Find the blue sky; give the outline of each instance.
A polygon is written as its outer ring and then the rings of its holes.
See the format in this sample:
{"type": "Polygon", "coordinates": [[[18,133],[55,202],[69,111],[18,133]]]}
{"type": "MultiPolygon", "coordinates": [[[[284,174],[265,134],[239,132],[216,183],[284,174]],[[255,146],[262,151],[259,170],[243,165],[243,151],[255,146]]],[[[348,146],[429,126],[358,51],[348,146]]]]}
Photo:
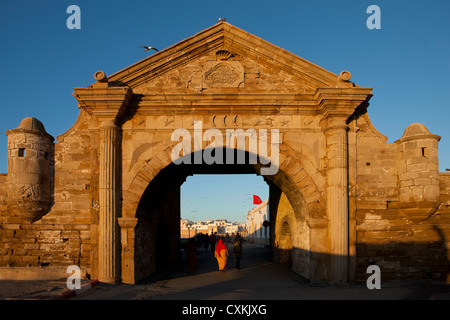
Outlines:
{"type": "Polygon", "coordinates": [[[194,221],[203,221],[209,219],[226,219],[232,222],[245,222],[247,213],[254,206],[252,195],[258,195],[263,200],[267,199],[269,195],[269,190],[268,186],[261,176],[253,175],[195,175],[187,178],[181,189],[181,204],[182,218],[187,218],[194,221]]]}
{"type": "MultiPolygon", "coordinates": [[[[23,118],[31,116],[38,118],[55,138],[70,128],[77,118],[78,112],[76,100],[72,95],[73,87],[87,86],[94,82],[93,73],[102,69],[108,76],[149,55],[137,47],[141,45],[151,45],[161,50],[217,23],[219,18],[227,18],[228,22],[337,74],[348,69],[352,74],[352,81],[361,86],[373,87],[373,96],[368,113],[375,127],[392,142],[400,138],[408,125],[415,122],[423,123],[433,133],[442,136],[439,146],[440,171],[450,168],[450,104],[447,96],[450,89],[450,0],[389,0],[345,0],[337,1],[303,0],[281,1],[251,0],[205,1],[189,0],[181,1],[49,0],[34,1],[0,0],[0,45],[2,49],[0,64],[0,106],[2,113],[0,120],[0,132],[17,127],[23,118]],[[369,30],[366,26],[368,5],[377,4],[381,10],[381,30],[369,30]],[[70,15],[66,13],[68,5],[78,5],[81,10],[81,30],[69,30],[65,24],[70,15]]],[[[6,134],[0,134],[0,172],[6,172],[7,164],[6,134]]],[[[226,210],[232,212],[239,210],[237,206],[226,210]]]]}

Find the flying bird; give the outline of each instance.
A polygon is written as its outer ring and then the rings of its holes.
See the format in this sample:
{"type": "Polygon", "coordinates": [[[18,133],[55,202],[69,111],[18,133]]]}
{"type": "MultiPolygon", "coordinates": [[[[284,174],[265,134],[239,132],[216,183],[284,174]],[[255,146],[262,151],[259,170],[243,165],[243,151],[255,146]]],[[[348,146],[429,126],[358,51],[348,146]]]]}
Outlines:
{"type": "Polygon", "coordinates": [[[153,50],[157,51],[158,52],[159,50],[153,47],[147,46],[141,46],[138,48],[144,48],[144,51],[153,50]]]}

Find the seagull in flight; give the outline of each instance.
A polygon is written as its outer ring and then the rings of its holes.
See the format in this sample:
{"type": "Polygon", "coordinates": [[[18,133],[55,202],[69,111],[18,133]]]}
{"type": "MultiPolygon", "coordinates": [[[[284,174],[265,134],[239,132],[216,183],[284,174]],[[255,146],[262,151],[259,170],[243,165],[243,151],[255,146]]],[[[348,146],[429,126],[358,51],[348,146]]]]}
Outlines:
{"type": "Polygon", "coordinates": [[[157,51],[158,52],[159,50],[153,47],[147,46],[141,46],[138,48],[144,48],[144,51],[153,50],[157,51]]]}

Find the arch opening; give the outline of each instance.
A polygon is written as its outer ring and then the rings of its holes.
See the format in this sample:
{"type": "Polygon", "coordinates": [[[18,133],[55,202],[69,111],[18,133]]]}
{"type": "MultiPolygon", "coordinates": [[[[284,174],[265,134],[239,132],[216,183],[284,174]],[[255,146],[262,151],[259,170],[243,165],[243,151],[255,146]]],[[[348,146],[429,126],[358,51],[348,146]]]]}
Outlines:
{"type": "MultiPolygon", "coordinates": [[[[170,163],[163,168],[150,180],[139,201],[135,215],[137,219],[134,236],[134,282],[144,279],[152,274],[160,268],[165,268],[169,265],[180,261],[180,229],[181,207],[180,191],[182,185],[189,176],[203,174],[255,174],[260,175],[261,163],[249,164],[251,154],[245,150],[245,162],[232,164],[207,164],[203,162],[200,164],[170,163]]],[[[308,259],[308,254],[310,234],[308,230],[307,222],[310,217],[309,207],[305,203],[301,190],[282,168],[273,176],[263,176],[269,187],[269,195],[268,216],[270,223],[269,247],[272,260],[281,251],[282,263],[292,263],[292,270],[307,278],[310,274],[307,262],[299,266],[294,263],[295,256],[301,257],[299,261],[308,259]],[[281,224],[281,232],[279,226],[279,217],[284,219],[288,216],[291,222],[287,225],[281,224]],[[280,233],[282,246],[278,247],[275,242],[280,233]],[[296,234],[300,231],[304,234],[296,234]]],[[[187,155],[193,160],[196,154],[187,155]]]]}

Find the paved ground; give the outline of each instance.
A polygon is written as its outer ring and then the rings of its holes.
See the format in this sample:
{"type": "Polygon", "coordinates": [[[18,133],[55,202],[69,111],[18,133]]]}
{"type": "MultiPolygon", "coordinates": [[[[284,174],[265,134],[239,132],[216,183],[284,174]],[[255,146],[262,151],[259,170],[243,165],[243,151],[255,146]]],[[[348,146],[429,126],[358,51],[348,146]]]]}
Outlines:
{"type": "Polygon", "coordinates": [[[66,279],[60,280],[22,281],[0,280],[0,300],[9,300],[13,299],[28,300],[35,300],[42,299],[48,297],[56,296],[61,293],[67,290],[66,283],[66,279]]]}
{"type": "MultiPolygon", "coordinates": [[[[256,247],[250,244],[245,244],[243,254],[241,270],[235,270],[231,257],[228,262],[228,271],[222,272],[217,270],[217,264],[211,252],[202,252],[199,259],[199,269],[196,274],[188,275],[184,266],[165,274],[159,274],[137,285],[130,285],[124,284],[118,285],[100,284],[82,294],[75,296],[70,300],[240,300],[305,300],[318,299],[335,300],[339,299],[378,300],[382,299],[397,300],[412,299],[429,300],[450,300],[450,293],[449,286],[442,284],[425,283],[420,284],[394,283],[381,283],[381,290],[369,290],[364,283],[352,284],[344,286],[314,285],[308,283],[291,272],[287,267],[273,263],[267,259],[267,249],[256,247]]],[[[23,281],[0,281],[0,299],[39,299],[43,297],[54,296],[67,290],[64,279],[57,281],[23,281]]]]}
{"type": "Polygon", "coordinates": [[[241,264],[241,270],[235,270],[232,258],[228,260],[228,270],[224,272],[218,271],[216,262],[211,252],[201,252],[199,260],[199,269],[197,273],[192,275],[187,275],[186,268],[176,270],[169,274],[161,275],[160,279],[152,279],[137,285],[108,285],[102,284],[94,288],[85,294],[76,297],[73,299],[103,299],[138,300],[142,299],[163,300],[271,300],[348,299],[450,299],[450,291],[448,285],[426,284],[401,284],[390,283],[382,284],[381,290],[368,290],[365,283],[353,284],[345,286],[311,285],[291,272],[289,268],[269,261],[267,249],[255,247],[250,244],[245,244],[241,264]]]}

